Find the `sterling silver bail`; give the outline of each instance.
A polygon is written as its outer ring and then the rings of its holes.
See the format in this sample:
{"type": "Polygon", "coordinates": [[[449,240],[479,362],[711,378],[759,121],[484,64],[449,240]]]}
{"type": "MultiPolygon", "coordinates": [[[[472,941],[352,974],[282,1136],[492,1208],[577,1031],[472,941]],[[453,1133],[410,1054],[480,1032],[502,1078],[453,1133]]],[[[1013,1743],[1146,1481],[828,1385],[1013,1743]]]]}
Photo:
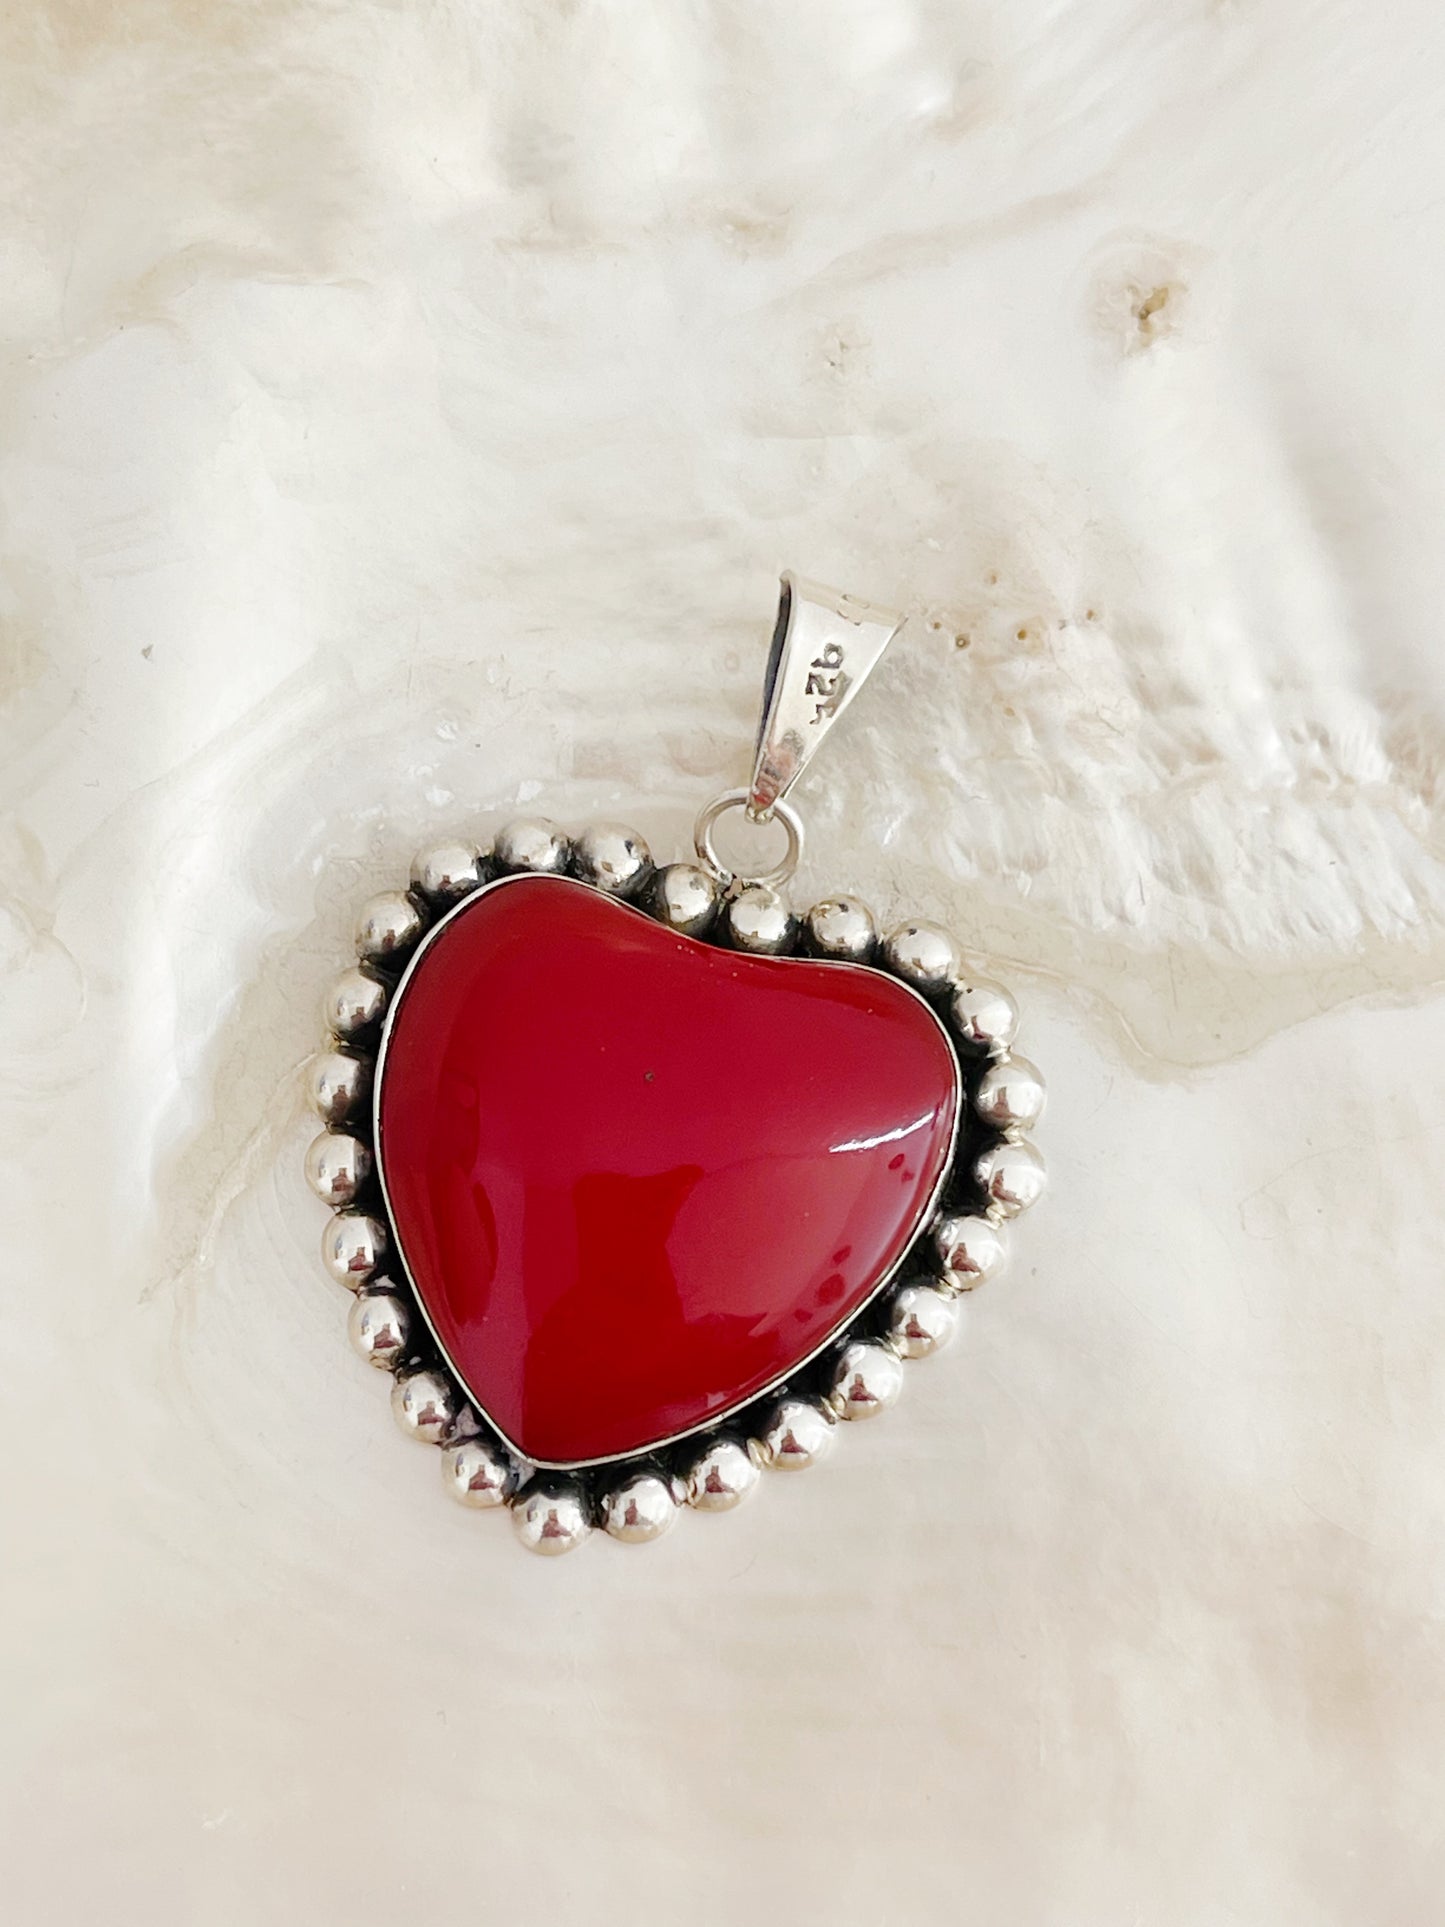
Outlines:
{"type": "Polygon", "coordinates": [[[694,831],[698,857],[716,875],[729,882],[780,884],[790,878],[803,853],[803,824],[787,798],[826,738],[902,626],[904,618],[896,612],[786,571],[781,578],[779,605],[766,666],[752,777],[746,789],[725,791],[702,809],[694,831]],[[741,807],[751,822],[763,824],[777,817],[787,833],[787,852],[773,868],[746,875],[728,870],[718,859],[712,839],[713,826],[724,812],[741,807]]]}

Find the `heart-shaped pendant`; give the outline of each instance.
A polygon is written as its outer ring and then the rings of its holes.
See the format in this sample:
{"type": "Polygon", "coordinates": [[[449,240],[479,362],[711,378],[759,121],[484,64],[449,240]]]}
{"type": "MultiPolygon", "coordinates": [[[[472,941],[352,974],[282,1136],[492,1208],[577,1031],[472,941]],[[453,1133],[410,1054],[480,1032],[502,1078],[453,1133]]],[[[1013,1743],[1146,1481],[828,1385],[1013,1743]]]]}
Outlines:
{"type": "Polygon", "coordinates": [[[323,1247],[329,1270],[354,1291],[352,1342],[368,1361],[396,1372],[393,1408],[410,1436],[441,1445],[447,1489],[467,1506],[510,1505],[523,1542],[539,1551],[567,1551],[597,1522],[626,1543],[659,1537],[681,1505],[728,1510],[751,1490],[763,1465],[795,1470],[825,1455],[836,1420],[870,1416],[895,1400],[905,1361],[935,1351],[951,1333],[957,1296],[999,1267],[1003,1221],[1039,1194],[1043,1166],[1023,1134],[1043,1108],[1039,1074],[1010,1051],[1017,1014],[1005,991],[969,975],[946,932],[915,920],[880,940],[869,912],[849,897],[829,899],[797,921],[777,889],[801,849],[801,827],[785,795],[898,626],[888,614],[785,577],[751,790],[723,796],[698,819],[698,860],[656,870],[639,837],[606,824],[569,839],[541,819],[507,826],[486,854],[466,843],[423,854],[408,889],[372,900],[358,923],[358,958],[327,999],[332,1046],[313,1066],[310,1097],[329,1128],[307,1154],[311,1185],[336,1210],[323,1247]],[[711,842],[717,816],[733,805],[785,822],[789,858],[761,877],[725,870],[711,842]]]}

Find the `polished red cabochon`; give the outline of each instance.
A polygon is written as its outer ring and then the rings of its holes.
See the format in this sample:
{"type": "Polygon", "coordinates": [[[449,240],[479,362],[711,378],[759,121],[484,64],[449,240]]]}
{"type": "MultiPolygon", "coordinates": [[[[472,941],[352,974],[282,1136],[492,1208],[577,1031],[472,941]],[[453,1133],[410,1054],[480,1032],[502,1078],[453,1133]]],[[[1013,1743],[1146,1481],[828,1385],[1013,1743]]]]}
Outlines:
{"type": "Polygon", "coordinates": [[[390,1017],[377,1105],[379,1162],[400,1250],[431,1326],[472,1398],[519,1453],[544,1464],[579,1464],[638,1452],[735,1410],[800,1365],[861,1306],[903,1255],[932,1199],[950,1153],[958,1108],[958,1073],[951,1047],[932,1011],[904,986],[859,966],[737,955],[674,932],[575,881],[529,875],[478,892],[440,927],[410,968],[390,1017]]]}

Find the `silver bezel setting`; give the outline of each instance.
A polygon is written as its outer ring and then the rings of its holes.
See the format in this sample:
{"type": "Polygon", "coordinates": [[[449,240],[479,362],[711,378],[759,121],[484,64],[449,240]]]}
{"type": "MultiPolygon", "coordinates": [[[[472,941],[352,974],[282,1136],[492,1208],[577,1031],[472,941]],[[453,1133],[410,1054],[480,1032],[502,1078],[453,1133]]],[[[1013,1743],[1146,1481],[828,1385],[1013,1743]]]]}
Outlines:
{"type": "MultiPolygon", "coordinates": [[[[1019,1143],[1037,1194],[1043,1167],[1019,1128],[998,1126],[1000,1070],[1011,1062],[1012,1022],[1005,1037],[980,1036],[964,964],[937,981],[920,973],[920,958],[960,955],[945,933],[913,919],[868,943],[866,955],[828,956],[812,939],[813,915],[788,916],[780,946],[777,917],[757,952],[878,970],[910,991],[928,1009],[953,1050],[959,1080],[954,1135],[937,1187],[917,1218],[902,1256],[849,1315],[785,1375],[720,1416],[626,1456],[562,1465],[527,1461],[489,1419],[445,1354],[412,1282],[391,1216],[377,1119],[392,1018],[416,969],[440,931],[479,897],[524,874],[565,877],[676,929],[664,880],[636,833],[598,825],[633,844],[625,874],[598,868],[587,833],[573,840],[540,819],[507,825],[478,855],[475,885],[456,893],[453,862],[416,857],[409,891],[387,891],[364,906],[358,921],[358,955],[386,990],[375,1018],[339,1032],[336,998],[327,997],[326,1075],[308,1074],[308,1096],[326,1128],[307,1153],[308,1180],[325,1203],[338,1203],[335,1172],[353,1168],[361,1175],[323,1234],[323,1256],[330,1275],[355,1295],[384,1294],[407,1308],[405,1346],[363,1357],[395,1375],[394,1411],[407,1435],[447,1450],[477,1439],[507,1467],[494,1503],[510,1507],[524,1545],[549,1554],[571,1549],[596,1528],[622,1543],[648,1543],[670,1524],[662,1494],[670,1492],[676,1509],[726,1510],[746,1498],[756,1483],[738,1475],[743,1453],[754,1467],[800,1468],[822,1459],[830,1430],[895,1402],[900,1368],[933,1348],[906,1343],[894,1300],[922,1286],[951,1300],[1001,1268],[1006,1220],[1022,1208],[1006,1194],[991,1198],[984,1186],[995,1149],[1019,1143]],[[645,1479],[650,1529],[643,1530],[621,1496],[645,1479]],[[693,1476],[703,1462],[730,1470],[726,1480],[693,1476]],[[449,886],[428,898],[415,881],[433,877],[449,886]],[[958,1001],[970,1028],[951,1020],[958,1001]],[[884,1389],[881,1398],[863,1395],[868,1383],[884,1389]],[[542,852],[535,869],[519,855],[542,852]],[[357,1061],[351,1078],[337,1057],[357,1061]],[[348,1158],[348,1138],[363,1148],[348,1158]]],[[[744,951],[749,947],[726,911],[755,879],[717,877],[717,908],[705,927],[678,930],[696,941],[744,951]]],[[[1029,1107],[1031,1124],[1042,1109],[1042,1081],[1031,1064],[1017,1060],[1026,1082],[1039,1088],[1029,1107]]],[[[448,1480],[451,1496],[475,1507],[464,1486],[448,1480]]],[[[447,843],[443,857],[477,846],[447,843]]]]}

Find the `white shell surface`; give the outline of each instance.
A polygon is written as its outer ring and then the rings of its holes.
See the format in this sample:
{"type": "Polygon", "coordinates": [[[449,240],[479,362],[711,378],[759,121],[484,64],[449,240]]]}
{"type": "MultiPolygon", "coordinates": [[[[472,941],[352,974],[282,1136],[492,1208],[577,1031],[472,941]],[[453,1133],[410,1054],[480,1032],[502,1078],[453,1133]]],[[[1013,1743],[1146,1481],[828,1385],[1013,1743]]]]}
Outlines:
{"type": "Polygon", "coordinates": [[[17,1442],[4,1488],[7,1765],[6,1902],[14,1919],[253,1920],[447,1918],[480,1893],[500,1921],[810,1918],[951,1924],[963,1890],[980,1919],[1034,1923],[1425,1922],[1438,1917],[1445,1570],[1445,1087],[1445,651],[1439,9],[1428,0],[919,5],[910,0],[728,0],[716,7],[65,6],[46,0],[1,27],[4,623],[0,651],[0,1153],[7,1300],[25,1349],[0,1405],[17,1442]],[[1022,1002],[1020,1046],[1049,1079],[1049,1197],[1015,1229],[1010,1270],[971,1307],[971,1343],[912,1376],[899,1409],[842,1439],[828,1477],[775,1481],[733,1518],[679,1525],[644,1557],[525,1560],[502,1522],[449,1505],[344,1340],[345,1299],[322,1276],[296,1077],[362,901],[404,883],[414,848],[526,815],[634,820],[660,861],[688,856],[698,804],[745,778],[779,563],[916,614],[797,794],[810,834],[796,904],[839,891],[945,924],[1022,1002]],[[405,1864],[360,1844],[380,1788],[405,1864]],[[357,1660],[394,1656],[380,1694],[357,1660]]]}

